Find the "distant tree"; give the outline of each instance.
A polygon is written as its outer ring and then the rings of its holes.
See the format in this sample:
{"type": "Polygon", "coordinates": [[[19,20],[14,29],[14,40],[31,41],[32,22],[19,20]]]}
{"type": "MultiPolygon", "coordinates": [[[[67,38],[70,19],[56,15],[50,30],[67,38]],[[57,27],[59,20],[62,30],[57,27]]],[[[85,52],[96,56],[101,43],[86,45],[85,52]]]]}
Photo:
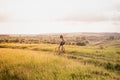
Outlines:
{"type": "Polygon", "coordinates": [[[5,39],[4,42],[8,43],[10,41],[7,39],[5,39]]]}
{"type": "Polygon", "coordinates": [[[83,41],[87,44],[89,44],[89,41],[87,40],[83,41]]]}
{"type": "Polygon", "coordinates": [[[83,37],[79,38],[81,37],[76,37],[76,45],[83,46],[87,46],[85,45],[89,44],[89,42],[84,35],[83,37]]]}
{"type": "Polygon", "coordinates": [[[0,40],[0,43],[4,42],[4,40],[0,40]]]}
{"type": "Polygon", "coordinates": [[[85,46],[88,45],[84,42],[77,42],[76,45],[81,46],[85,46]]]}
{"type": "Polygon", "coordinates": [[[19,39],[16,39],[14,40],[16,44],[17,43],[19,42],[19,39]]]}
{"type": "Polygon", "coordinates": [[[103,50],[101,49],[104,49],[103,45],[101,45],[100,44],[99,49],[103,50]]]}
{"type": "Polygon", "coordinates": [[[9,40],[9,42],[14,43],[18,43],[20,41],[17,39],[11,39],[13,40],[9,40]]]}
{"type": "Polygon", "coordinates": [[[111,36],[107,39],[110,40],[114,40],[116,38],[113,36],[111,36]]]}
{"type": "Polygon", "coordinates": [[[120,40],[120,36],[119,35],[118,40],[120,40]]]}
{"type": "Polygon", "coordinates": [[[76,41],[80,41],[82,39],[80,37],[76,37],[76,41]]]}
{"type": "Polygon", "coordinates": [[[81,37],[81,40],[86,40],[86,37],[82,36],[84,37],[81,37]]]}

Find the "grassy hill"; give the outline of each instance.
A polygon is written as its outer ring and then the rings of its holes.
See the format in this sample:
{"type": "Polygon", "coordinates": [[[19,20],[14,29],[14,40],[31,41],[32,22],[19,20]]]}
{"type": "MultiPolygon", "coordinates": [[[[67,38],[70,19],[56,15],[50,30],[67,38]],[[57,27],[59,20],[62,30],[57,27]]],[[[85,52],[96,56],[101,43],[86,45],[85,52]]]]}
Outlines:
{"type": "Polygon", "coordinates": [[[105,47],[101,48],[102,47],[98,45],[90,46],[81,46],[69,45],[65,45],[66,51],[66,53],[61,55],[56,55],[55,48],[58,45],[54,44],[32,44],[4,43],[0,44],[0,80],[120,80],[120,76],[119,78],[120,72],[120,51],[119,47],[109,46],[111,45],[118,44],[119,42],[120,41],[115,41],[110,44],[106,43],[103,44],[109,47],[105,47]]]}

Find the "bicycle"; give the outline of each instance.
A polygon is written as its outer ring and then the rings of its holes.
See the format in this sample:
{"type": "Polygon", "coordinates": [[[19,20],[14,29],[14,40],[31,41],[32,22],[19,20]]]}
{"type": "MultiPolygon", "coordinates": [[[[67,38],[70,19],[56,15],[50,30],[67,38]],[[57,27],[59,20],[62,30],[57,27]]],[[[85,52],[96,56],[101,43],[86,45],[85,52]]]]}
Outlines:
{"type": "Polygon", "coordinates": [[[64,46],[62,51],[60,47],[60,50],[59,47],[56,47],[55,50],[55,54],[59,54],[58,55],[65,53],[65,49],[64,46]]]}

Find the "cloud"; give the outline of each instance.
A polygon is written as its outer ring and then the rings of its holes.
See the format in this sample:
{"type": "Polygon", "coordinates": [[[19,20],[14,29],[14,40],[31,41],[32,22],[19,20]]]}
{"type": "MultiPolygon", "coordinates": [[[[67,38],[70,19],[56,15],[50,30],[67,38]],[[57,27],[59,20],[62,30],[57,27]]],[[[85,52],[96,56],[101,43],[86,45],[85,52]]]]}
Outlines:
{"type": "Polygon", "coordinates": [[[8,21],[7,17],[3,16],[0,16],[0,22],[7,22],[8,21]]]}
{"type": "Polygon", "coordinates": [[[0,13],[6,14],[7,15],[11,14],[9,18],[10,18],[10,20],[21,22],[26,22],[31,21],[29,22],[36,21],[40,21],[47,20],[45,21],[52,20],[57,21],[61,20],[66,21],[80,21],[89,22],[100,21],[115,20],[119,20],[120,18],[119,19],[120,14],[117,13],[120,11],[120,0],[86,0],[59,0],[61,1],[53,0],[42,0],[44,1],[38,0],[19,0],[21,1],[15,0],[0,0],[0,13]],[[114,12],[115,11],[117,12],[114,12]]]}
{"type": "Polygon", "coordinates": [[[119,22],[120,20],[120,0],[0,0],[0,33],[35,33],[54,32],[70,32],[74,30],[74,32],[77,31],[94,31],[107,31],[114,32],[118,31],[120,32],[119,22]],[[117,24],[117,28],[116,26],[117,24]]]}
{"type": "Polygon", "coordinates": [[[84,22],[95,22],[108,21],[120,21],[120,11],[116,10],[112,10],[110,11],[106,11],[98,13],[85,13],[83,14],[79,13],[81,14],[76,14],[75,16],[75,14],[67,16],[66,17],[62,19],[58,19],[58,21],[71,21],[84,22]]]}
{"type": "MultiPolygon", "coordinates": [[[[82,5],[78,7],[80,8],[76,9],[76,11],[72,10],[74,11],[72,12],[67,16],[62,19],[58,19],[58,21],[76,21],[80,22],[78,21],[85,22],[91,22],[106,21],[120,21],[120,0],[109,0],[109,3],[108,0],[92,0],[91,2],[87,3],[85,2],[83,6],[82,5]]],[[[86,1],[88,0],[84,0],[86,1]]]]}
{"type": "MultiPolygon", "coordinates": [[[[74,16],[72,17],[72,16],[67,17],[61,20],[60,21],[76,21],[76,22],[98,22],[98,21],[106,21],[107,19],[105,16],[94,16],[94,15],[90,15],[88,14],[88,15],[79,16],[79,15],[78,16],[74,16]]],[[[59,21],[59,20],[58,21],[59,21]]]]}

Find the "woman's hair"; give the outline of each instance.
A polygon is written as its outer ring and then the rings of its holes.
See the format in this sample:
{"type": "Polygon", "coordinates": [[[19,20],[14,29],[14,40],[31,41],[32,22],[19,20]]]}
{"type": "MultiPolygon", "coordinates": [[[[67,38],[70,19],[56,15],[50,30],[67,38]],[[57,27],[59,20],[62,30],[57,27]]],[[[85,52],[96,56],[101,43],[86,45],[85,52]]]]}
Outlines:
{"type": "Polygon", "coordinates": [[[60,38],[63,38],[63,35],[60,35],[60,38]]]}

